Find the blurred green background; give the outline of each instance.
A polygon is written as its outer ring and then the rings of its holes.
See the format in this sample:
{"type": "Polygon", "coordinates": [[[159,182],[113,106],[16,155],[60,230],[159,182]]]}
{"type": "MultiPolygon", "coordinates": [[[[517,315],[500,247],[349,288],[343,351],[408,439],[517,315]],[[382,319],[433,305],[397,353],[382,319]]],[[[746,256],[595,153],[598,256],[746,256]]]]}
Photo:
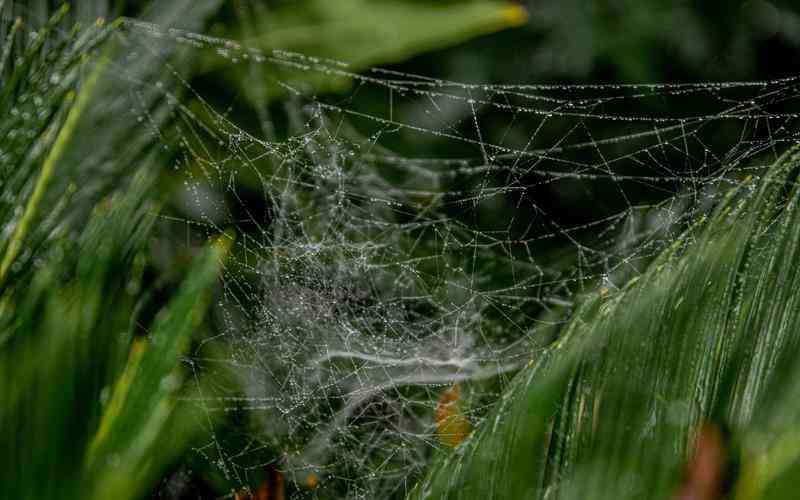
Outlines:
{"type": "MultiPolygon", "coordinates": [[[[486,84],[557,84],[723,82],[738,80],[766,80],[800,75],[800,6],[791,1],[545,0],[304,0],[176,2],[172,12],[160,1],[86,1],[76,2],[66,18],[91,26],[99,15],[110,20],[122,15],[236,41],[264,52],[282,50],[349,63],[348,70],[368,74],[372,67],[447,81],[486,84]]],[[[296,113],[302,106],[286,86],[331,102],[348,99],[358,90],[357,110],[371,116],[386,116],[388,96],[384,89],[361,88],[351,80],[317,72],[295,72],[284,66],[245,63],[221,49],[200,49],[179,55],[175,64],[194,92],[181,95],[189,108],[200,113],[206,103],[255,136],[279,143],[297,134],[296,113]]],[[[207,238],[207,227],[194,228],[188,221],[201,218],[182,186],[192,169],[176,171],[164,167],[139,188],[164,200],[163,214],[150,244],[137,247],[139,278],[149,290],[141,316],[151,318],[166,304],[180,305],[187,292],[180,285],[188,271],[204,264],[192,259],[207,238]]],[[[143,498],[219,498],[244,485],[221,474],[218,466],[183,443],[191,437],[176,438],[187,451],[177,458],[171,456],[147,480],[143,498]]],[[[528,193],[556,225],[577,226],[620,211],[624,200],[597,185],[586,196],[548,188],[528,193]]],[[[258,238],[260,230],[252,215],[270,211],[258,181],[243,174],[221,193],[229,211],[217,224],[234,227],[237,234],[258,238]]],[[[458,142],[397,134],[382,144],[402,155],[417,157],[475,157],[476,149],[458,142]]],[[[34,0],[2,4],[3,23],[9,25],[17,15],[32,26],[46,22],[61,2],[34,0]]],[[[530,208],[510,195],[485,210],[475,227],[485,230],[506,226],[510,217],[531,218],[530,208]]],[[[229,455],[248,446],[248,414],[230,411],[217,426],[216,441],[230,446],[229,455]]],[[[481,109],[480,118],[488,132],[485,141],[499,143],[509,114],[481,109]]],[[[660,192],[644,187],[628,189],[623,203],[655,203],[674,194],[675,190],[660,192]]],[[[220,311],[196,328],[194,348],[218,333],[220,311]]],[[[277,446],[271,443],[248,453],[250,464],[269,463],[280,453],[277,446]]],[[[669,103],[671,115],[697,114],[698,102],[688,99],[669,103]]],[[[737,130],[711,133],[708,143],[721,149],[735,139],[737,130]]],[[[540,250],[543,257],[574,248],[574,241],[555,240],[540,250]]],[[[658,103],[636,101],[632,114],[649,115],[663,111],[658,103]]],[[[601,122],[591,132],[601,138],[621,134],[614,124],[601,122]]],[[[472,110],[465,106],[449,111],[448,119],[468,123],[472,110]]],[[[397,101],[397,115],[414,116],[415,101],[407,99],[397,101]]],[[[95,204],[111,190],[104,184],[85,196],[95,204]]],[[[255,488],[270,473],[264,469],[248,479],[255,488]]],[[[457,178],[441,191],[455,190],[472,181],[457,178]]],[[[214,373],[215,385],[236,384],[223,373],[214,373]]],[[[128,339],[113,348],[116,357],[124,360],[128,339]]],[[[290,483],[288,494],[317,495],[290,483]]],[[[530,237],[532,229],[521,223],[518,237],[530,237]]],[[[157,68],[142,69],[143,78],[152,78],[157,68]]],[[[105,130],[118,141],[125,131],[105,130]]],[[[130,153],[126,165],[131,168],[139,157],[130,153]]],[[[455,209],[447,215],[457,219],[461,214],[455,209]]],[[[109,171],[119,176],[125,165],[109,171]]],[[[68,157],[77,164],[80,153],[68,157]]],[[[114,325],[127,319],[123,312],[114,325]]],[[[500,276],[493,287],[509,277],[500,276]]],[[[561,132],[556,127],[550,142],[561,132]]]]}

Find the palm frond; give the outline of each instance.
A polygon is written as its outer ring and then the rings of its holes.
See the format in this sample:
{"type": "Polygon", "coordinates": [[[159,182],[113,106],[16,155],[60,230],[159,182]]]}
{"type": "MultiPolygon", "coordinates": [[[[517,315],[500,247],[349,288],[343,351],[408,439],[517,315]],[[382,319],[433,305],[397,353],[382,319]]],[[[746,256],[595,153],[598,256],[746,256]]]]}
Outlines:
{"type": "Polygon", "coordinates": [[[800,217],[797,178],[800,167],[800,152],[794,148],[775,164],[762,179],[750,181],[732,192],[707,219],[699,221],[642,273],[616,294],[589,296],[559,340],[527,368],[522,371],[477,434],[454,453],[443,455],[426,481],[415,491],[416,498],[674,498],[678,493],[697,431],[706,422],[730,431],[726,460],[731,466],[741,463],[740,471],[724,479],[734,486],[737,498],[791,498],[791,480],[800,465],[800,444],[796,430],[800,417],[800,293],[800,217]]]}
{"type": "Polygon", "coordinates": [[[6,236],[0,246],[0,415],[0,495],[4,498],[136,498],[148,490],[181,451],[195,430],[176,410],[176,398],[183,392],[186,373],[181,358],[206,309],[210,291],[219,274],[230,236],[225,236],[195,259],[188,277],[168,302],[152,313],[144,287],[148,246],[157,215],[158,172],[173,160],[167,141],[153,132],[168,132],[176,100],[159,85],[152,85],[153,58],[167,58],[170,53],[158,52],[140,57],[122,73],[119,66],[128,60],[132,41],[120,31],[121,21],[65,28],[68,9],[64,6],[36,31],[18,19],[9,26],[0,54],[0,109],[6,117],[0,125],[4,139],[0,156],[0,226],[6,236]],[[126,117],[132,108],[148,116],[148,128],[126,117]],[[130,84],[140,76],[139,88],[130,84]]]}

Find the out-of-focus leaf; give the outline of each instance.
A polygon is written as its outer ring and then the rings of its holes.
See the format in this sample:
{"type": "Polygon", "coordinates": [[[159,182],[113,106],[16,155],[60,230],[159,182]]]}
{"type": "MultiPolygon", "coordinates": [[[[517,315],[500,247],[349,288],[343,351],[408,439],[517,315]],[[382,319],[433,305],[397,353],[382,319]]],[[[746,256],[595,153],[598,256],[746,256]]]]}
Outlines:
{"type": "Polygon", "coordinates": [[[322,0],[309,0],[302,8],[294,3],[275,10],[262,19],[264,32],[251,41],[265,49],[285,49],[298,51],[309,55],[345,61],[357,68],[401,60],[420,52],[454,44],[475,36],[523,24],[527,18],[527,13],[519,4],[503,1],[433,2],[416,2],[404,0],[344,0],[333,2],[322,0]]]}
{"type": "Polygon", "coordinates": [[[14,288],[15,296],[5,296],[7,309],[1,317],[6,331],[13,300],[15,333],[0,347],[0,424],[8,431],[0,434],[0,492],[3,498],[31,499],[46,498],[136,498],[152,486],[167,465],[184,449],[186,441],[197,427],[186,421],[177,422],[176,397],[182,389],[181,357],[206,308],[210,286],[216,281],[227,246],[223,241],[202,254],[176,296],[157,315],[146,337],[133,338],[137,307],[134,283],[139,280],[134,263],[141,254],[154,219],[151,205],[142,201],[155,178],[138,176],[130,191],[107,202],[108,208],[97,208],[77,242],[64,243],[61,260],[51,257],[35,275],[28,289],[14,288]]]}
{"type": "MultiPolygon", "coordinates": [[[[151,201],[160,171],[173,159],[166,136],[175,104],[174,93],[167,99],[167,80],[151,83],[159,74],[152,60],[168,60],[173,52],[148,46],[147,56],[130,57],[137,41],[120,33],[120,22],[106,23],[101,19],[87,27],[67,25],[69,7],[63,6],[46,23],[3,20],[0,53],[0,132],[4,138],[0,160],[0,227],[7,236],[0,247],[0,428],[0,498],[29,499],[52,498],[135,498],[146,492],[185,445],[195,426],[183,421],[177,426],[176,396],[182,388],[181,357],[204,312],[210,287],[217,277],[224,248],[214,247],[201,256],[188,279],[169,303],[145,314],[149,301],[141,287],[156,204],[151,201]],[[135,109],[148,117],[147,126],[130,114],[135,109]]],[[[215,0],[204,2],[204,8],[192,11],[187,0],[156,10],[156,21],[199,27],[215,0]]],[[[172,73],[179,73],[182,62],[177,62],[172,73]]]]}
{"type": "Polygon", "coordinates": [[[216,280],[230,245],[231,235],[224,234],[196,262],[175,298],[161,310],[146,342],[135,343],[127,365],[117,382],[93,440],[87,458],[91,477],[97,478],[95,491],[98,498],[112,492],[134,496],[130,492],[152,483],[153,476],[178,455],[192,435],[192,426],[175,420],[175,398],[183,384],[178,365],[181,356],[187,349],[191,334],[199,325],[208,304],[210,287],[216,280]],[[98,457],[115,457],[115,461],[102,460],[98,457]],[[168,440],[171,446],[163,446],[162,440],[168,440]]]}
{"type": "MultiPolygon", "coordinates": [[[[360,70],[376,65],[402,61],[419,53],[457,44],[473,37],[521,25],[527,21],[527,11],[519,4],[507,1],[487,0],[453,2],[445,1],[373,0],[307,0],[302,2],[284,2],[273,9],[262,13],[240,37],[246,46],[258,48],[266,52],[277,50],[298,52],[308,56],[327,58],[347,62],[350,70],[360,70]]],[[[312,83],[318,88],[329,89],[347,84],[346,79],[337,79],[324,75],[316,76],[311,83],[307,72],[302,75],[304,85],[312,83]]],[[[210,67],[220,67],[226,60],[216,57],[209,62],[210,67]]]]}

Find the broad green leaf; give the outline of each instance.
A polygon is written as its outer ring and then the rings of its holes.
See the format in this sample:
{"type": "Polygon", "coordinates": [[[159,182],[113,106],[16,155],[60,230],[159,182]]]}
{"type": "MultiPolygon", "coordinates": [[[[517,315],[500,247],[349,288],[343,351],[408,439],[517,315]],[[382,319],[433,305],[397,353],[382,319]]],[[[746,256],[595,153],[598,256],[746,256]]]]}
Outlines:
{"type": "MultiPolygon", "coordinates": [[[[485,0],[451,1],[367,0],[307,0],[300,2],[285,2],[270,10],[265,10],[254,20],[242,20],[249,25],[237,38],[241,39],[246,47],[257,48],[267,53],[276,50],[297,52],[307,56],[325,58],[346,62],[350,71],[356,71],[383,64],[399,62],[420,53],[457,44],[474,37],[521,25],[527,21],[527,12],[521,5],[507,1],[485,0]]],[[[347,79],[304,73],[297,80],[327,90],[349,84],[347,79]]],[[[227,67],[226,59],[215,57],[208,61],[208,69],[227,67]]],[[[264,71],[266,78],[274,78],[274,67],[264,71]]],[[[292,84],[291,72],[280,78],[292,84]]],[[[248,85],[245,90],[253,93],[252,85],[248,85]]],[[[268,90],[278,93],[277,85],[268,90]]]]}
{"type": "Polygon", "coordinates": [[[453,453],[442,454],[430,476],[417,488],[414,498],[486,499],[515,498],[675,498],[687,473],[685,469],[696,432],[706,421],[730,430],[726,471],[742,467],[725,478],[739,498],[791,498],[791,481],[800,464],[800,442],[796,430],[800,422],[800,252],[800,214],[797,184],[800,156],[796,148],[779,160],[761,180],[749,180],[730,194],[707,219],[698,222],[652,263],[648,270],[617,293],[590,295],[557,342],[520,374],[476,435],[453,453]]]}
{"type": "Polygon", "coordinates": [[[324,57],[347,62],[356,68],[365,68],[373,65],[399,61],[421,52],[458,43],[475,36],[523,24],[527,18],[527,13],[519,4],[503,1],[442,2],[397,0],[344,0],[333,2],[322,0],[308,0],[302,7],[294,3],[275,9],[262,19],[262,32],[248,42],[267,50],[278,49],[298,51],[311,56],[324,57]]]}

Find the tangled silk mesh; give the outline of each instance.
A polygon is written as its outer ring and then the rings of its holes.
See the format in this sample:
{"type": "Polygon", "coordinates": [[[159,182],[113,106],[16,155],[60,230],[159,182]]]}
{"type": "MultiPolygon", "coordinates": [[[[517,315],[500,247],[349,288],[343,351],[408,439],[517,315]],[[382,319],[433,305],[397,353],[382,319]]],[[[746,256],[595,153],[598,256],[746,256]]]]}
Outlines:
{"type": "Polygon", "coordinates": [[[436,409],[441,393],[459,383],[461,411],[475,430],[507,381],[555,337],[582,292],[617,287],[642,271],[648,260],[709,209],[722,192],[760,174],[798,138],[798,78],[754,82],[612,85],[502,85],[464,84],[379,69],[354,74],[345,63],[278,51],[267,53],[230,41],[128,20],[125,31],[146,50],[157,53],[166,43],[217,54],[230,67],[255,71],[281,98],[286,130],[282,134],[265,118],[258,128],[232,122],[227,111],[174,73],[177,89],[163,88],[166,97],[184,102],[176,107],[179,138],[177,167],[185,179],[186,216],[177,222],[198,233],[216,234],[231,226],[238,227],[234,262],[228,263],[218,315],[224,349],[197,348],[191,362],[196,371],[224,369],[235,379],[211,377],[199,397],[186,398],[208,415],[208,443],[196,450],[230,480],[243,485],[277,453],[277,466],[298,492],[364,498],[404,496],[434,453],[451,453],[437,428],[436,409]],[[349,91],[317,98],[302,85],[302,81],[350,83],[349,91]],[[243,421],[241,442],[226,442],[217,431],[221,414],[243,421]],[[423,158],[415,149],[440,154],[423,158]],[[673,110],[696,110],[685,116],[673,110]],[[377,115],[376,101],[386,108],[377,115]]]}

